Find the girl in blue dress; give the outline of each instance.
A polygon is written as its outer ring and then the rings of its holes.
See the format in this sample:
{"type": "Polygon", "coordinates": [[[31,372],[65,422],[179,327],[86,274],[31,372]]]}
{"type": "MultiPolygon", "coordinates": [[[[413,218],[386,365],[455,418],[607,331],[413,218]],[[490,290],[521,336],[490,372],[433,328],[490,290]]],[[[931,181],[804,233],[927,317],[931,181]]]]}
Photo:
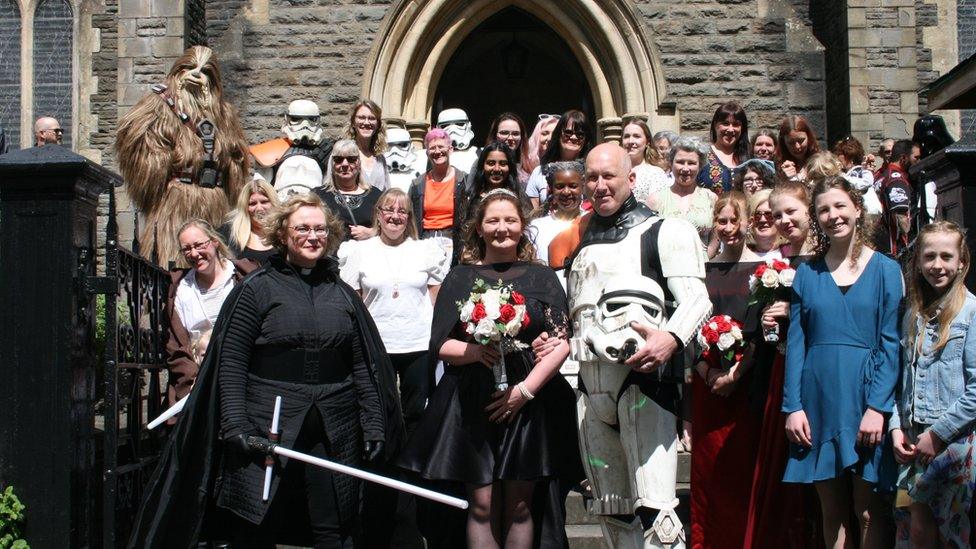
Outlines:
{"type": "Polygon", "coordinates": [[[884,452],[886,420],[894,405],[894,392],[899,372],[898,312],[904,289],[899,264],[868,247],[869,238],[864,227],[862,196],[843,177],[828,177],[817,182],[812,191],[812,210],[817,240],[814,259],[799,266],[793,283],[782,411],[787,414],[786,435],[792,444],[783,481],[798,483],[815,483],[822,510],[826,547],[844,547],[859,544],[862,549],[891,547],[891,526],[886,504],[878,491],[892,489],[896,471],[891,451],[884,452]],[[859,529],[847,524],[852,513],[858,517],[859,529]]]}

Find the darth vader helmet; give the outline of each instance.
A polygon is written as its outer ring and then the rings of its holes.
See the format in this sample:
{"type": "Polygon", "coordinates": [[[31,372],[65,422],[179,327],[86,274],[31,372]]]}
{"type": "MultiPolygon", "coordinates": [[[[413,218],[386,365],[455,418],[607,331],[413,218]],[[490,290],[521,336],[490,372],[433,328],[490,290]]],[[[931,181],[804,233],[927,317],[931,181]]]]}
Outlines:
{"type": "Polygon", "coordinates": [[[472,129],[471,123],[465,111],[458,108],[449,108],[440,112],[437,119],[437,126],[445,131],[451,139],[453,148],[459,151],[468,149],[474,136],[472,129]]]}
{"type": "Polygon", "coordinates": [[[285,118],[285,122],[281,129],[287,139],[293,144],[309,146],[316,145],[322,139],[323,131],[320,125],[320,114],[319,107],[311,100],[295,100],[290,103],[285,118]]]}
{"type": "Polygon", "coordinates": [[[946,147],[954,142],[954,140],[949,133],[944,120],[940,115],[926,115],[916,120],[913,129],[912,141],[919,146],[921,154],[921,158],[925,158],[933,153],[946,147]]]}
{"type": "Polygon", "coordinates": [[[412,149],[412,145],[409,133],[407,130],[399,128],[389,128],[386,132],[387,142],[389,149],[384,155],[387,165],[391,171],[399,173],[407,173],[411,171],[416,161],[416,154],[412,149]]]}
{"type": "Polygon", "coordinates": [[[593,325],[584,336],[592,351],[604,361],[622,363],[636,353],[644,344],[644,338],[630,326],[633,322],[659,329],[664,324],[666,314],[664,293],[660,285],[650,278],[634,274],[614,276],[608,280],[597,302],[593,325]]]}

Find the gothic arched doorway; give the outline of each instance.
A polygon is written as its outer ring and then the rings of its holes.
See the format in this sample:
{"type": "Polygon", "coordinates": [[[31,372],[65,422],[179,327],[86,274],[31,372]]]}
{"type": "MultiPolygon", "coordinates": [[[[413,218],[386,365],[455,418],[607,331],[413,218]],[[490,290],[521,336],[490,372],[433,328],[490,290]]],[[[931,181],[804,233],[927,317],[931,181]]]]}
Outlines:
{"type": "Polygon", "coordinates": [[[514,111],[526,121],[527,132],[531,132],[540,113],[559,114],[570,109],[581,109],[595,126],[593,98],[583,69],[564,40],[541,20],[521,9],[509,7],[490,17],[473,30],[457,48],[446,65],[435,92],[431,115],[434,119],[443,108],[459,107],[465,110],[471,119],[477,145],[484,142],[492,120],[498,113],[514,111]]]}

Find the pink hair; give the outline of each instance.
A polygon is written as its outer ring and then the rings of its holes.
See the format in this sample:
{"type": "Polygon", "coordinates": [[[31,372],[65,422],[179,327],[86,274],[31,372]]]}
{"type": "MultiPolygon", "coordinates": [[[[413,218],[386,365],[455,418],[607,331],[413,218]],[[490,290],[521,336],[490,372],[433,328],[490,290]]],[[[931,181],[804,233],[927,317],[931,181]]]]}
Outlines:
{"type": "Polygon", "coordinates": [[[542,130],[548,125],[555,125],[559,119],[558,117],[551,117],[544,120],[540,120],[536,125],[528,141],[528,153],[522,159],[522,170],[530,174],[540,163],[541,151],[539,150],[542,130]]]}
{"type": "Polygon", "coordinates": [[[435,127],[428,131],[424,138],[424,143],[425,147],[428,147],[430,142],[434,140],[440,139],[444,139],[450,142],[450,138],[445,130],[435,127]]]}

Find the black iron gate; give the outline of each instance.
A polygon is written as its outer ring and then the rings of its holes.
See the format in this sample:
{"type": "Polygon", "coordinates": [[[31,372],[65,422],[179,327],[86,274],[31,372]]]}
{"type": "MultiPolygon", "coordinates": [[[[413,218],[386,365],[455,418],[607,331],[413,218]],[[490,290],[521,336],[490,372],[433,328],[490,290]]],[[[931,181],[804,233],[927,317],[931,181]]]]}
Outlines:
{"type": "Polygon", "coordinates": [[[108,222],[105,246],[105,275],[91,279],[90,290],[104,295],[105,342],[101,389],[103,433],[102,539],[106,549],[126,544],[142,495],[143,489],[155,466],[165,440],[165,426],[149,432],[145,424],[166,409],[165,347],[169,326],[166,316],[166,303],[170,281],[169,273],[118,244],[114,191],[110,193],[108,222]]]}

